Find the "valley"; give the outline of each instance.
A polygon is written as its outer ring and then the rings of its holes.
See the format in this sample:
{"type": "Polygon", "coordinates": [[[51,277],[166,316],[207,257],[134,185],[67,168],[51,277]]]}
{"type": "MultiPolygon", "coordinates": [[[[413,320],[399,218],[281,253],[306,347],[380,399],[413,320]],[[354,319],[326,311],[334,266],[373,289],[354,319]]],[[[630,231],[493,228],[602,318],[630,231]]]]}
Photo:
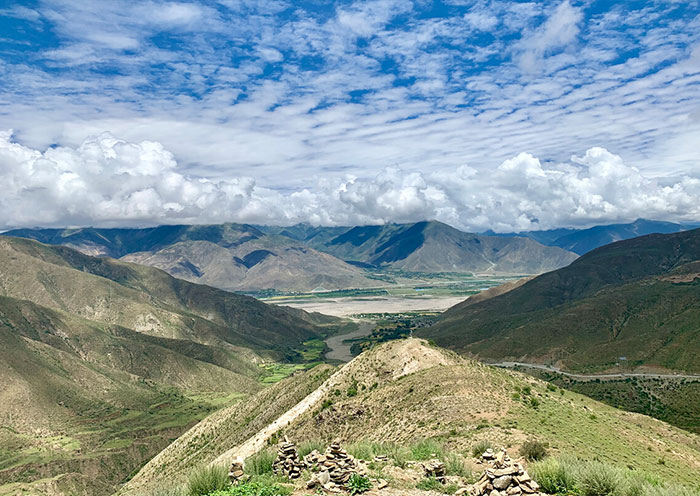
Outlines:
{"type": "MultiPolygon", "coordinates": [[[[233,456],[255,458],[286,434],[306,443],[326,443],[339,433],[348,442],[392,443],[397,450],[428,439],[447,453],[463,453],[480,441],[518,447],[533,437],[547,443],[557,455],[589,458],[593,452],[567,440],[576,438],[601,449],[610,464],[618,461],[692,485],[682,474],[696,467],[700,423],[695,402],[700,392],[694,345],[697,294],[698,232],[689,231],[657,237],[642,237],[595,250],[566,267],[542,275],[415,271],[397,268],[348,266],[372,284],[362,288],[254,289],[234,293],[174,278],[159,268],[106,257],[93,257],[66,246],[47,245],[21,238],[0,237],[0,330],[2,366],[4,427],[0,434],[0,495],[120,493],[147,496],[158,485],[184,482],[189,471],[203,463],[228,463],[233,456]],[[653,453],[640,458],[623,449],[615,426],[630,424],[627,410],[668,422],[653,435],[666,447],[663,452],[643,441],[642,433],[656,424],[634,420],[622,436],[653,453]],[[567,322],[566,340],[583,339],[568,349],[559,346],[561,322],[567,322]],[[684,470],[665,470],[669,448],[684,470]],[[459,356],[456,351],[500,367],[488,366],[459,356]],[[643,354],[636,328],[647,334],[643,354]],[[507,369],[521,370],[547,382],[541,382],[507,369]],[[527,325],[532,339],[517,334],[527,325]],[[570,405],[586,405],[574,415],[570,405]],[[39,429],[26,430],[26,420],[39,429]],[[592,335],[601,345],[592,347],[592,335]]],[[[407,227],[395,226],[380,236],[394,236],[407,227]]],[[[241,232],[226,226],[225,236],[241,236],[241,232]]],[[[441,226],[427,225],[420,229],[441,230],[441,226]]]]}

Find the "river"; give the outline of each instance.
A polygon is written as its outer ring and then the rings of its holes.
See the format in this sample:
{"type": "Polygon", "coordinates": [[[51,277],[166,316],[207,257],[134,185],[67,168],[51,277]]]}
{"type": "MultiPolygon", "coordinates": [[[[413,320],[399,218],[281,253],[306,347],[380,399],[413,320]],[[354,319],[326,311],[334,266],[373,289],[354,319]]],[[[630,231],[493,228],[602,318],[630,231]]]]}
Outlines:
{"type": "Polygon", "coordinates": [[[364,337],[369,335],[375,327],[375,322],[368,320],[358,320],[358,329],[345,334],[335,335],[328,338],[325,341],[330,350],[325,356],[330,360],[337,360],[345,362],[352,360],[353,356],[351,352],[351,343],[344,343],[344,341],[364,337]]]}

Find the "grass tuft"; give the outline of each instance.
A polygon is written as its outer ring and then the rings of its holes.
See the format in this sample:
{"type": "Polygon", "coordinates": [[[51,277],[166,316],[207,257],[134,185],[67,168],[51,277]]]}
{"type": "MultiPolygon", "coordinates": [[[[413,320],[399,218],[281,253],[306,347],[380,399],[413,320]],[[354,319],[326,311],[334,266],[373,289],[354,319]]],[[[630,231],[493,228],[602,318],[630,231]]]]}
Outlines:
{"type": "Polygon", "coordinates": [[[489,449],[493,449],[492,443],[486,440],[481,440],[472,446],[471,451],[472,456],[476,458],[480,457],[483,453],[489,449]]]}
{"type": "Polygon", "coordinates": [[[536,440],[527,440],[521,447],[518,453],[529,461],[536,461],[544,459],[547,455],[547,446],[546,444],[536,440]]]}
{"type": "Polygon", "coordinates": [[[260,451],[254,455],[246,459],[244,465],[246,473],[250,475],[257,475],[272,474],[272,467],[276,457],[276,451],[268,448],[260,451]]]}
{"type": "Polygon", "coordinates": [[[190,475],[187,484],[187,496],[206,496],[215,491],[220,490],[224,490],[230,486],[228,478],[228,470],[223,466],[203,466],[194,470],[190,475]]]}

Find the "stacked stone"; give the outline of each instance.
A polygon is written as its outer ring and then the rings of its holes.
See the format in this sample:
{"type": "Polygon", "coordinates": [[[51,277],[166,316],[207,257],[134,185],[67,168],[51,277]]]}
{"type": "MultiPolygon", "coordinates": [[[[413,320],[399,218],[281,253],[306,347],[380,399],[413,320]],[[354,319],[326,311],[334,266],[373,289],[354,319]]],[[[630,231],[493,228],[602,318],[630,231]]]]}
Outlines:
{"type": "Polygon", "coordinates": [[[423,469],[426,477],[433,477],[444,485],[446,482],[446,467],[444,463],[437,459],[433,459],[422,464],[423,469]]]}
{"type": "Polygon", "coordinates": [[[318,470],[319,465],[326,460],[324,455],[317,450],[314,450],[305,456],[303,460],[306,467],[313,470],[318,470]]]}
{"type": "Polygon", "coordinates": [[[361,469],[360,463],[351,456],[341,447],[340,443],[336,441],[331,444],[323,454],[315,450],[308,454],[304,459],[306,466],[315,473],[311,479],[307,483],[307,488],[311,488],[320,486],[331,492],[340,492],[342,488],[346,485],[353,473],[358,473],[361,469]]]}
{"type": "Polygon", "coordinates": [[[474,484],[472,493],[476,496],[501,496],[540,495],[538,484],[533,480],[529,476],[520,463],[514,463],[503,450],[498,455],[494,455],[492,458],[482,457],[485,461],[492,461],[492,467],[486,469],[484,473],[478,482],[474,484]]]}
{"type": "Polygon", "coordinates": [[[232,463],[229,473],[229,479],[232,485],[237,485],[245,479],[244,470],[244,465],[243,461],[239,459],[235,459],[232,463]]]}
{"type": "Polygon", "coordinates": [[[305,467],[304,462],[299,457],[297,450],[296,445],[285,439],[285,441],[279,445],[277,456],[273,464],[273,469],[274,473],[288,477],[290,479],[295,479],[300,477],[302,471],[305,467]]]}
{"type": "Polygon", "coordinates": [[[354,458],[347,453],[341,446],[338,441],[332,443],[326,450],[325,455],[325,460],[323,463],[324,468],[328,471],[332,482],[338,485],[343,485],[347,483],[353,473],[357,473],[358,465],[354,458]]]}

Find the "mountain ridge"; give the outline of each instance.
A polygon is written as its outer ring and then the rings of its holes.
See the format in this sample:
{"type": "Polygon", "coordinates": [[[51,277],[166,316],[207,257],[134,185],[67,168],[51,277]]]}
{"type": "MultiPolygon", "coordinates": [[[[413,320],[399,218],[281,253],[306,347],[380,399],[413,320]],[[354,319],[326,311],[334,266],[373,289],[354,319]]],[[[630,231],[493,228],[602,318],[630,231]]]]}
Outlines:
{"type": "Polygon", "coordinates": [[[465,301],[446,311],[436,325],[419,333],[456,350],[489,359],[512,359],[516,361],[557,361],[575,370],[614,368],[620,356],[631,366],[654,366],[675,370],[698,371],[697,362],[700,346],[691,343],[698,338],[697,315],[700,311],[697,289],[700,275],[697,262],[700,258],[700,229],[670,234],[652,234],[607,245],[589,252],[567,267],[539,276],[504,294],[475,304],[465,301]]]}

